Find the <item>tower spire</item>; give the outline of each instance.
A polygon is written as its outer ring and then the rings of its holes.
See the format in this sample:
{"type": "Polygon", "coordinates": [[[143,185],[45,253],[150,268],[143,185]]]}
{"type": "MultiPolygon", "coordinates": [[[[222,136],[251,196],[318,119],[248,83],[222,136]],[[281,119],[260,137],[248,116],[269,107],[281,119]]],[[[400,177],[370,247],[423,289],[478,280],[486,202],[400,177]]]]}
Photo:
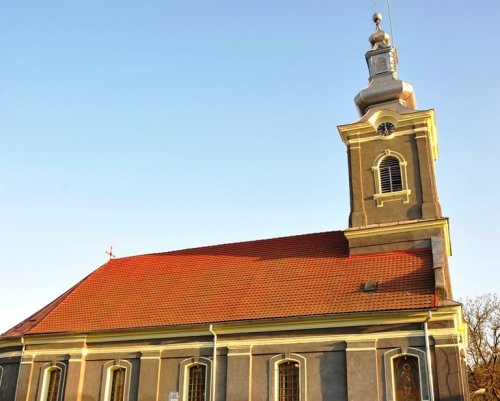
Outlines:
{"type": "Polygon", "coordinates": [[[376,25],[375,30],[369,39],[372,48],[365,54],[369,72],[369,85],[358,93],[355,100],[359,113],[363,117],[371,110],[383,108],[393,110],[402,113],[417,109],[416,100],[412,84],[399,80],[397,69],[398,60],[396,48],[390,43],[390,35],[382,30],[381,26],[382,18],[382,14],[378,12],[373,15],[373,20],[376,25]]]}

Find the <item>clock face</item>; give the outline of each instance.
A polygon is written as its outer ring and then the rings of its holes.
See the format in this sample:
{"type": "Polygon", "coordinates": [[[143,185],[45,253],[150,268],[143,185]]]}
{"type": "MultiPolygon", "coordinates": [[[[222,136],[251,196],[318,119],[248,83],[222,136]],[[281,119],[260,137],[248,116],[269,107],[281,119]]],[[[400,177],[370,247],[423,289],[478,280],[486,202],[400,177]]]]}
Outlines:
{"type": "Polygon", "coordinates": [[[395,127],[393,123],[389,122],[384,122],[379,125],[377,129],[377,133],[382,136],[386,136],[390,135],[395,131],[395,127]]]}

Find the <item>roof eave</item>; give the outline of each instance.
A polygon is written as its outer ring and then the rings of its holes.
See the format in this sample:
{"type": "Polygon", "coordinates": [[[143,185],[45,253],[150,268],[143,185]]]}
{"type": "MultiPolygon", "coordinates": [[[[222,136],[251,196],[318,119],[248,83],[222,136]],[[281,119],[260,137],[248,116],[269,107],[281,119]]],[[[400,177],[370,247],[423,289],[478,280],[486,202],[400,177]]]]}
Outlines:
{"type": "Polygon", "coordinates": [[[366,313],[354,312],[325,315],[297,316],[291,317],[208,323],[175,326],[114,329],[92,332],[43,333],[20,335],[16,337],[0,337],[0,344],[19,341],[23,338],[28,342],[32,344],[71,339],[84,339],[87,343],[105,341],[121,341],[129,339],[149,339],[171,337],[191,337],[211,335],[208,329],[211,323],[218,334],[236,334],[320,329],[382,325],[424,322],[428,317],[428,312],[433,311],[433,320],[447,320],[462,306],[458,304],[444,307],[437,307],[414,309],[388,310],[366,313]]]}

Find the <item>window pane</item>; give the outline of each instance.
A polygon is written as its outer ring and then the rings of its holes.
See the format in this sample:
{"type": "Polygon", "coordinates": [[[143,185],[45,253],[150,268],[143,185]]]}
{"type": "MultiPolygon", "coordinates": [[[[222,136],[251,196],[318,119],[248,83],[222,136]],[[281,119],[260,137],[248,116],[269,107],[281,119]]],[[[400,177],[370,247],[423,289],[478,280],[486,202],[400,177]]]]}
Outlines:
{"type": "Polygon", "coordinates": [[[393,364],[395,383],[395,387],[396,401],[422,401],[420,387],[418,364],[418,358],[413,356],[407,355],[394,359],[393,364]]]}
{"type": "Polygon", "coordinates": [[[124,397],[125,376],[126,370],[125,368],[119,368],[112,371],[112,380],[110,397],[110,401],[123,401],[124,397]]]}
{"type": "Polygon", "coordinates": [[[52,370],[51,369],[50,374],[48,386],[47,397],[46,401],[58,401],[59,389],[60,382],[61,378],[61,369],[57,368],[56,368],[52,370]]]}
{"type": "Polygon", "coordinates": [[[299,363],[292,361],[287,361],[279,364],[279,380],[278,389],[279,393],[278,400],[281,401],[299,401],[299,363]]]}
{"type": "Polygon", "coordinates": [[[206,375],[206,365],[196,365],[189,368],[188,394],[188,401],[205,401],[206,375]]]}

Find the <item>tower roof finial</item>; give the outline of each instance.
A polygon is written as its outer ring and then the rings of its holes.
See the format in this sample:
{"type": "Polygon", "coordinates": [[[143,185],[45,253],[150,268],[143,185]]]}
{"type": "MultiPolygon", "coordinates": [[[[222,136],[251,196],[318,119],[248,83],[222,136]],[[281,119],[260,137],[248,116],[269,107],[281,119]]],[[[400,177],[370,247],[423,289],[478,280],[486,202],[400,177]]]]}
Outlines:
{"type": "Polygon", "coordinates": [[[380,26],[382,19],[382,15],[380,12],[376,12],[373,16],[373,20],[376,24],[376,28],[375,32],[371,35],[369,39],[372,46],[372,50],[375,50],[381,47],[390,47],[389,43],[390,35],[383,31],[380,26]]]}

